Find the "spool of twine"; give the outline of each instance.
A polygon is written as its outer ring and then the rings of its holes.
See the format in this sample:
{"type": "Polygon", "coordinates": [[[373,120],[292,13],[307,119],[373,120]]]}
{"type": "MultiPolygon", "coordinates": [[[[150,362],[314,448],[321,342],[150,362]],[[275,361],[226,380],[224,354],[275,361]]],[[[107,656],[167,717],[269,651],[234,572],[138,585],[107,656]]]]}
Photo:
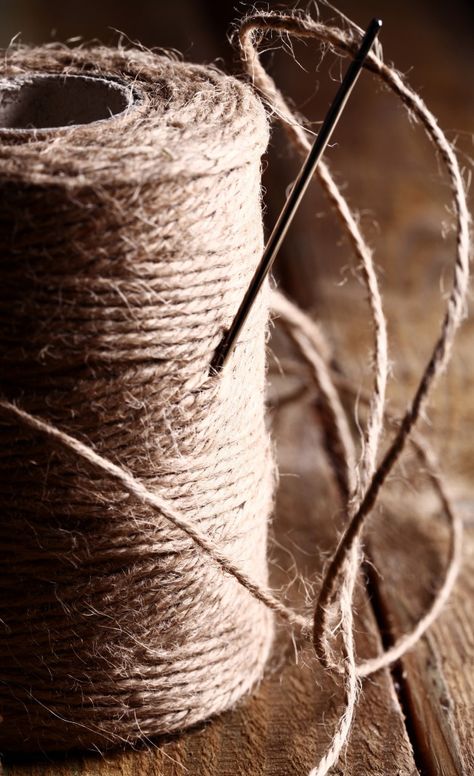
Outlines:
{"type": "MultiPolygon", "coordinates": [[[[261,253],[260,158],[269,137],[264,109],[249,87],[212,69],[181,63],[143,51],[19,47],[10,51],[0,66],[0,345],[2,352],[1,395],[90,446],[161,494],[263,586],[266,582],[266,530],[272,502],[274,467],[264,419],[264,348],[268,292],[260,294],[239,347],[220,380],[208,376],[212,354],[239,303],[261,253]]],[[[0,545],[1,549],[0,744],[3,751],[107,746],[184,728],[232,705],[261,675],[272,640],[272,614],[194,548],[193,540],[109,479],[4,416],[0,420],[0,545]]]]}

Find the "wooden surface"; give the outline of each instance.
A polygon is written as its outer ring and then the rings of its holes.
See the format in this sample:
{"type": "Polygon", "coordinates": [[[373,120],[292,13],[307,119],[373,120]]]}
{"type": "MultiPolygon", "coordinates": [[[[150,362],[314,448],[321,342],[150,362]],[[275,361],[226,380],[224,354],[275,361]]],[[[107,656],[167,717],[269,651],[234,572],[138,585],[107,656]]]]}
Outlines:
{"type": "MultiPolygon", "coordinates": [[[[365,681],[350,744],[334,773],[349,776],[379,775],[468,776],[474,773],[474,323],[466,322],[451,369],[437,391],[428,431],[443,462],[454,498],[466,521],[464,565],[456,592],[439,621],[400,665],[365,681]]],[[[453,246],[452,232],[441,240],[442,224],[449,224],[447,189],[421,131],[410,126],[396,101],[365,77],[353,97],[328,159],[348,183],[347,195],[362,211],[362,224],[376,250],[388,318],[393,365],[390,395],[392,403],[404,406],[433,340],[442,308],[440,289],[449,285],[453,246]]],[[[310,651],[281,632],[272,662],[259,688],[236,709],[180,737],[146,744],[139,751],[4,763],[4,772],[10,776],[296,776],[305,775],[325,749],[340,707],[340,691],[314,662],[310,651]]],[[[370,654],[410,627],[429,601],[442,567],[448,538],[435,501],[421,477],[409,484],[414,462],[408,457],[393,480],[384,504],[372,520],[369,541],[374,567],[368,586],[361,580],[357,609],[357,644],[360,657],[370,654]]],[[[364,25],[374,10],[384,16],[384,52],[405,71],[413,64],[410,82],[420,90],[452,140],[456,135],[463,163],[469,167],[474,108],[472,29],[468,4],[452,3],[448,16],[444,4],[426,3],[355,2],[341,2],[340,7],[364,25]]],[[[320,451],[320,441],[309,403],[271,413],[278,446],[281,476],[272,542],[273,580],[295,601],[311,593],[341,526],[335,493],[320,451]]],[[[339,362],[359,387],[370,385],[367,354],[370,337],[363,291],[353,272],[348,249],[315,184],[282,251],[278,275],[290,294],[324,323],[339,362]]],[[[187,9],[185,30],[193,28],[197,47],[186,51],[188,58],[201,59],[224,53],[221,27],[233,14],[224,2],[211,14],[211,4],[176,2],[163,35],[151,40],[151,15],[142,17],[142,30],[113,15],[116,4],[101,4],[98,18],[150,43],[187,47],[181,40],[180,10],[187,9]]],[[[278,52],[269,63],[280,84],[310,118],[319,120],[335,84],[326,81],[329,60],[320,67],[320,89],[315,93],[314,51],[311,46],[294,48],[303,71],[278,52]]],[[[81,12],[88,3],[74,4],[70,17],[54,12],[65,5],[51,2],[39,17],[36,3],[29,4],[42,21],[24,37],[44,39],[46,30],[58,24],[58,34],[96,34],[93,16],[81,12]]],[[[280,206],[296,165],[275,132],[266,179],[269,224],[280,206]]],[[[3,35],[15,34],[27,3],[18,2],[3,35]]]]}

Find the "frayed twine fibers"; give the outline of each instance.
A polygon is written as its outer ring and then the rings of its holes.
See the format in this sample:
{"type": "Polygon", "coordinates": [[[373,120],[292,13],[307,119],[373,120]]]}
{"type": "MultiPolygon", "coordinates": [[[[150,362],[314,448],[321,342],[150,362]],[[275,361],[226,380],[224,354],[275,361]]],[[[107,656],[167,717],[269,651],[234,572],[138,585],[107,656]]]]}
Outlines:
{"type": "MultiPolygon", "coordinates": [[[[431,452],[413,430],[434,381],[447,363],[455,332],[463,317],[468,277],[469,219],[464,195],[464,188],[454,153],[425,105],[405,84],[397,72],[387,67],[378,54],[372,54],[366,65],[403,99],[411,114],[421,122],[439,152],[451,179],[458,229],[453,286],[439,337],[415,395],[400,423],[395,422],[395,437],[378,463],[379,442],[386,413],[384,410],[387,358],[386,326],[370,251],[368,250],[355,219],[337,189],[326,166],[319,167],[321,183],[341,217],[362,267],[374,324],[375,371],[373,396],[367,399],[370,408],[362,455],[358,463],[339,396],[337,381],[332,378],[321,332],[287,300],[272,292],[272,306],[303,356],[321,398],[321,420],[338,443],[329,451],[342,499],[347,508],[348,524],[323,583],[312,626],[307,618],[289,609],[266,588],[261,557],[241,558],[249,536],[240,543],[242,522],[234,520],[234,535],[224,535],[227,525],[220,514],[216,521],[213,508],[228,509],[222,482],[227,480],[228,469],[215,473],[219,484],[212,494],[217,501],[195,504],[196,488],[201,492],[202,474],[186,480],[201,452],[212,470],[211,459],[229,445],[234,452],[256,461],[261,460],[261,468],[253,481],[255,489],[252,493],[243,481],[235,487],[234,495],[243,493],[248,501],[232,508],[243,509],[252,500],[251,537],[259,530],[255,498],[266,492],[266,518],[271,493],[271,458],[262,424],[261,385],[254,374],[261,374],[265,302],[262,299],[229,368],[217,381],[209,380],[204,366],[219,338],[217,330],[227,323],[232,312],[217,305],[210,312],[192,307],[192,314],[198,316],[191,326],[184,320],[197,297],[187,297],[186,311],[178,303],[187,274],[177,283],[172,275],[159,289],[164,298],[155,321],[152,310],[146,315],[141,295],[150,301],[149,274],[159,274],[162,252],[175,247],[165,266],[182,266],[183,240],[178,212],[187,202],[172,178],[181,174],[186,194],[195,197],[196,185],[201,193],[202,214],[193,207],[183,223],[186,224],[186,251],[202,227],[204,214],[217,227],[226,192],[216,207],[223,156],[209,148],[210,163],[214,162],[216,173],[206,201],[198,182],[207,171],[196,170],[190,182],[177,165],[171,130],[167,142],[172,176],[166,179],[166,162],[162,175],[176,198],[173,203],[176,221],[173,226],[165,216],[156,225],[154,219],[160,217],[152,207],[143,214],[144,191],[157,208],[156,187],[163,193],[162,176],[153,179],[153,162],[148,156],[143,163],[144,187],[139,172],[127,169],[137,192],[132,208],[115,204],[122,189],[127,189],[129,178],[117,176],[115,192],[107,191],[107,176],[123,152],[111,137],[110,149],[104,150],[104,161],[97,167],[98,182],[90,193],[115,214],[112,245],[118,236],[124,238],[117,262],[124,262],[126,282],[114,276],[115,285],[106,283],[104,309],[96,287],[87,295],[82,272],[94,277],[94,261],[99,262],[100,275],[111,271],[110,243],[107,244],[107,213],[101,211],[102,221],[94,213],[101,208],[93,197],[91,224],[104,226],[93,254],[83,252],[84,243],[90,247],[90,229],[85,229],[74,209],[82,206],[77,186],[72,183],[81,178],[85,161],[91,164],[91,127],[80,128],[76,160],[82,159],[81,169],[70,159],[68,169],[56,168],[52,181],[44,167],[62,160],[60,147],[56,158],[51,143],[43,144],[32,165],[33,181],[24,184],[31,197],[31,187],[45,185],[59,196],[56,190],[58,173],[64,177],[68,207],[52,197],[55,206],[48,215],[55,226],[57,243],[53,240],[51,251],[34,252],[32,234],[23,235],[23,243],[15,241],[11,247],[10,267],[15,250],[21,245],[21,256],[35,256],[23,283],[23,303],[11,308],[23,325],[21,340],[10,335],[12,378],[1,387],[6,398],[0,401],[8,442],[4,458],[8,475],[1,489],[12,499],[8,520],[24,520],[20,527],[27,538],[30,530],[30,546],[25,539],[24,580],[33,572],[39,599],[29,601],[34,616],[16,624],[20,628],[18,639],[12,626],[10,636],[13,647],[23,648],[21,638],[39,642],[34,667],[27,664],[31,673],[29,686],[20,683],[20,654],[10,647],[10,669],[13,672],[14,695],[23,691],[23,701],[44,735],[53,737],[67,728],[67,746],[74,741],[94,743],[94,737],[109,735],[115,742],[161,731],[172,710],[164,705],[165,697],[175,712],[177,700],[183,710],[196,700],[195,691],[202,688],[195,671],[209,680],[212,673],[221,680],[221,664],[231,643],[236,648],[223,679],[235,688],[232,698],[226,684],[220,709],[232,702],[257,676],[269,643],[269,620],[263,620],[263,604],[312,637],[318,654],[326,665],[341,673],[346,702],[328,751],[312,771],[313,776],[325,774],[337,760],[349,733],[357,696],[357,680],[400,657],[420,636],[440,611],[455,580],[459,566],[461,527],[435,469],[431,452]],[[357,666],[352,636],[352,593],[360,554],[361,529],[376,501],[380,488],[409,440],[422,461],[432,468],[432,480],[452,527],[451,549],[445,578],[430,609],[411,632],[385,654],[357,666]],[[202,644],[194,636],[196,599],[210,596],[214,622],[230,624],[240,610],[227,617],[227,605],[245,593],[245,617],[240,618],[238,635],[232,625],[227,632],[228,641],[213,652],[214,662],[208,660],[210,623],[202,644]],[[70,576],[80,575],[82,600],[76,590],[70,599],[58,584],[47,600],[40,598],[42,581],[36,571],[47,556],[48,579],[56,565],[62,569],[68,561],[70,576]],[[62,289],[56,299],[56,314],[51,309],[25,337],[25,327],[32,325],[24,296],[31,280],[29,307],[47,289],[51,298],[50,275],[41,273],[42,260],[50,273],[54,259],[54,287],[62,289]],[[182,588],[180,606],[162,609],[163,621],[146,617],[146,602],[155,606],[165,597],[165,585],[156,585],[156,573],[162,568],[170,591],[176,584],[182,588]],[[182,650],[180,663],[171,661],[157,681],[156,669],[162,669],[163,649],[153,642],[155,628],[162,628],[161,638],[170,638],[169,659],[174,647],[182,650]],[[40,650],[46,649],[67,682],[52,699],[59,706],[49,707],[53,685],[40,650]],[[142,229],[160,262],[145,262],[134,278],[135,263],[130,257],[143,250],[142,229]],[[85,629],[79,652],[72,650],[61,623],[74,621],[75,628],[85,629]],[[241,378],[256,379],[260,400],[249,425],[246,425],[247,404],[255,401],[254,386],[244,401],[245,382],[241,378]],[[166,339],[164,321],[179,332],[191,328],[194,337],[189,350],[183,342],[166,339]],[[248,650],[251,638],[256,638],[251,655],[262,658],[252,678],[239,650],[248,650]],[[331,636],[334,617],[340,624],[342,655],[338,656],[331,636]],[[215,447],[212,435],[223,433],[220,424],[230,423],[233,434],[228,435],[215,447]],[[76,295],[84,293],[85,320],[77,320],[76,295]],[[178,569],[175,547],[189,551],[184,569],[178,569]],[[186,640],[177,645],[172,632],[177,622],[186,640]],[[85,417],[81,420],[75,407],[75,397],[81,395],[85,417]],[[69,340],[60,324],[66,313],[71,324],[69,340]],[[142,220],[140,230],[133,231],[133,216],[138,208],[142,220]],[[75,261],[65,263],[64,234],[75,261]],[[99,688],[91,681],[91,667],[99,666],[99,688]],[[245,365],[255,360],[261,369],[244,374],[245,365]],[[100,606],[90,602],[92,588],[102,596],[100,606]],[[110,579],[114,574],[122,583],[120,597],[110,579]],[[39,389],[35,372],[40,366],[45,375],[39,389]],[[87,590],[84,568],[91,574],[91,590],[87,590]],[[24,498],[25,489],[33,491],[36,502],[24,498]],[[131,279],[133,304],[128,304],[127,290],[131,279]],[[168,349],[160,361],[161,337],[168,349]],[[173,684],[177,664],[182,684],[173,684]],[[37,542],[37,533],[47,540],[46,549],[37,542]],[[184,475],[184,488],[176,480],[176,471],[184,475]],[[91,386],[101,386],[98,397],[91,393],[91,386]],[[132,374],[131,383],[123,386],[124,375],[132,374]],[[135,380],[143,389],[136,400],[135,380]],[[97,539],[100,552],[84,533],[97,539]],[[57,643],[51,638],[51,627],[56,628],[57,643]],[[158,458],[154,435],[161,441],[158,458]],[[126,429],[129,419],[136,424],[132,431],[126,429]],[[54,339],[56,321],[62,334],[54,339]],[[84,347],[94,356],[84,360],[84,347]],[[196,585],[195,563],[201,575],[196,585]],[[20,475],[11,467],[15,458],[20,475]],[[261,618],[252,631],[253,618],[261,618]],[[89,624],[95,619],[101,631],[89,624]],[[170,303],[171,314],[162,316],[170,303]],[[165,390],[154,394],[162,382],[165,390]],[[65,405],[59,407],[55,400],[61,398],[65,405]],[[109,392],[109,380],[117,381],[109,392]],[[135,347],[141,356],[134,361],[135,347]],[[84,661],[84,646],[90,663],[84,661]],[[172,466],[167,469],[171,449],[172,466]],[[247,432],[255,433],[250,443],[247,432]],[[136,672],[138,655],[141,672],[136,672]],[[196,340],[195,325],[201,333],[196,340]],[[137,442],[127,442],[130,434],[137,442]],[[31,677],[40,678],[35,686],[31,677]],[[211,581],[214,587],[203,589],[211,581]]],[[[263,14],[246,19],[240,30],[242,53],[256,85],[287,123],[290,133],[303,151],[308,145],[303,131],[292,117],[282,97],[261,67],[253,43],[255,31],[275,30],[327,41],[338,50],[353,53],[358,30],[351,26],[345,31],[329,28],[302,16],[263,14]]],[[[91,53],[50,50],[12,52],[7,60],[7,75],[15,73],[16,69],[40,68],[39,62],[58,57],[58,67],[83,68],[91,53]]],[[[141,61],[139,91],[143,72],[153,70],[151,54],[101,52],[103,69],[120,60],[128,62],[128,77],[135,61],[141,61]]],[[[212,235],[212,260],[207,255],[206,268],[216,267],[209,296],[214,299],[214,284],[221,273],[222,256],[212,235]]],[[[262,148],[245,165],[245,153],[234,153],[234,167],[227,168],[226,183],[232,171],[238,179],[246,167],[254,167],[262,148]]],[[[197,712],[196,719],[218,710],[215,697],[207,684],[197,712]]],[[[248,145],[242,144],[247,151],[257,133],[250,130],[250,120],[237,122],[248,145]]],[[[137,105],[115,121],[126,125],[147,108],[137,105]]],[[[241,201],[234,196],[233,207],[240,201],[238,230],[247,228],[240,221],[250,200],[247,192],[241,201]]],[[[218,77],[204,69],[161,62],[161,65],[218,77]]],[[[232,81],[239,94],[248,96],[247,108],[256,104],[245,89],[232,81]]],[[[187,124],[178,118],[172,129],[186,133],[187,124]]],[[[12,312],[6,317],[7,331],[16,330],[12,312]]],[[[23,177],[24,162],[8,175],[23,177]]],[[[220,120],[235,118],[232,110],[222,110],[220,120]]],[[[12,595],[12,609],[27,605],[12,595]]],[[[185,270],[194,272],[195,251],[185,270]]],[[[133,151],[136,161],[143,148],[136,142],[133,151]]],[[[182,727],[192,720],[186,715],[174,727],[182,727]]],[[[253,207],[258,204],[258,183],[254,190],[253,207]]],[[[14,146],[25,158],[24,144],[14,146]]],[[[182,100],[183,111],[194,101],[182,100]]],[[[220,240],[233,225],[227,222],[220,240]]],[[[13,542],[11,527],[5,540],[13,542]]],[[[221,288],[219,300],[228,298],[221,288]]],[[[259,524],[263,541],[265,525],[259,524]]],[[[26,201],[19,200],[27,214],[26,201]]],[[[262,246],[254,244],[255,254],[262,246]]]]}
{"type": "MultiPolygon", "coordinates": [[[[269,139],[265,111],[250,88],[209,69],[186,65],[144,52],[47,48],[10,51],[1,72],[5,78],[30,73],[111,74],[127,86],[131,105],[108,121],[34,134],[20,130],[1,133],[0,196],[2,394],[136,476],[262,585],[267,581],[266,534],[273,493],[274,467],[264,419],[264,346],[267,294],[260,297],[237,358],[222,381],[208,379],[209,363],[218,339],[240,301],[263,247],[260,202],[260,158],[269,139]]],[[[197,550],[192,539],[104,474],[3,417],[1,482],[2,612],[1,748],[24,750],[108,745],[187,727],[233,704],[261,675],[272,639],[271,614],[197,550]]]]}

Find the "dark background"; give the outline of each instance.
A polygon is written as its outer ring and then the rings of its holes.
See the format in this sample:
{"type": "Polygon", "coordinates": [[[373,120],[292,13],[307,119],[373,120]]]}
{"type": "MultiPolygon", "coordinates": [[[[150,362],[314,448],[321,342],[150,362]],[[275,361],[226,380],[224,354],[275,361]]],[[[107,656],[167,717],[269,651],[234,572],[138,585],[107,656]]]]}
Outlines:
{"type": "MultiPolygon", "coordinates": [[[[188,59],[195,61],[211,60],[222,57],[228,66],[232,63],[232,55],[226,40],[226,33],[233,22],[253,5],[258,8],[282,9],[296,7],[307,9],[310,14],[315,15],[315,3],[254,3],[232,0],[94,0],[0,0],[2,23],[0,42],[3,47],[20,31],[25,42],[42,42],[52,39],[65,40],[70,37],[98,38],[106,44],[116,40],[116,29],[148,46],[176,47],[188,59]]],[[[414,65],[418,68],[424,60],[428,72],[432,67],[441,69],[446,64],[442,44],[442,36],[459,38],[460,47],[472,44],[474,4],[468,0],[359,0],[338,0],[334,5],[363,27],[373,15],[381,16],[385,23],[383,38],[388,56],[395,57],[402,71],[414,65]],[[437,30],[441,48],[427,57],[423,40],[437,30]]],[[[320,4],[321,18],[334,16],[334,12],[320,4]]]]}
{"type": "MultiPolygon", "coordinates": [[[[449,230],[447,186],[421,129],[412,127],[398,101],[377,83],[371,75],[364,72],[344,114],[327,157],[353,206],[360,210],[363,229],[376,249],[376,259],[384,279],[393,291],[404,294],[414,285],[410,270],[411,261],[425,262],[421,275],[427,283],[437,283],[452,259],[452,237],[441,241],[439,232],[449,230]]],[[[199,62],[216,62],[228,72],[238,73],[242,70],[226,36],[233,22],[252,7],[248,2],[197,0],[134,0],[130,2],[103,0],[0,0],[1,17],[0,45],[6,46],[18,32],[24,42],[35,43],[79,37],[112,43],[118,39],[117,31],[146,45],[178,49],[186,59],[199,62]]],[[[474,100],[473,2],[466,0],[400,0],[335,0],[341,10],[364,28],[374,14],[385,21],[381,36],[386,61],[395,62],[426,101],[450,139],[455,142],[467,175],[473,154],[474,100]]],[[[302,206],[281,253],[277,271],[288,292],[293,293],[304,306],[312,308],[331,325],[331,295],[326,288],[352,281],[350,251],[333,216],[315,182],[302,206]]],[[[282,48],[265,55],[264,62],[284,92],[317,128],[334,93],[341,66],[331,54],[321,58],[317,43],[295,43],[296,64],[282,48]]],[[[279,129],[274,130],[264,179],[267,228],[272,224],[299,164],[279,129]]],[[[320,5],[321,19],[334,19],[334,12],[320,5]]],[[[315,15],[315,5],[299,5],[315,15]]],[[[272,3],[256,7],[284,8],[272,3]]]]}

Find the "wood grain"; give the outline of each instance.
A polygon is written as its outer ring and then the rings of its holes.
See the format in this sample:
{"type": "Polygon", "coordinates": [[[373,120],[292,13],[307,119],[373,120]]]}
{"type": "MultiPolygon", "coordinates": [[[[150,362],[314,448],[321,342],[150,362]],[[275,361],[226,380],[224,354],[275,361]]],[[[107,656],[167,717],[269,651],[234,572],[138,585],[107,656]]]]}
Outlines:
{"type": "MultiPolygon", "coordinates": [[[[446,776],[461,776],[474,773],[474,755],[472,737],[474,722],[473,700],[474,696],[474,536],[472,521],[474,513],[474,500],[466,507],[472,523],[466,534],[464,561],[461,577],[454,594],[442,615],[413,651],[403,658],[400,675],[405,706],[409,716],[412,736],[419,760],[423,765],[423,773],[446,776]]],[[[419,513],[416,520],[400,514],[387,514],[382,530],[370,541],[377,566],[383,569],[379,590],[392,637],[407,631],[430,602],[436,582],[441,572],[440,560],[446,550],[446,538],[437,516],[427,509],[423,515],[419,513]]]]}
{"type": "MultiPolygon", "coordinates": [[[[422,772],[428,776],[468,776],[474,773],[474,750],[472,734],[474,727],[474,485],[472,474],[474,467],[474,409],[472,344],[474,340],[474,321],[470,317],[461,332],[454,360],[437,393],[436,402],[430,413],[431,424],[426,430],[438,452],[454,504],[464,519],[465,529],[463,566],[457,586],[442,615],[413,651],[404,657],[396,674],[400,682],[400,696],[408,718],[409,734],[422,772]]],[[[436,501],[421,478],[413,479],[413,462],[408,458],[399,473],[404,488],[408,475],[413,483],[402,499],[396,480],[387,505],[374,523],[370,538],[371,557],[380,573],[374,577],[380,614],[379,624],[388,643],[410,629],[429,604],[441,574],[447,550],[447,533],[436,501]]],[[[433,287],[425,292],[425,317],[418,323],[417,334],[422,343],[428,342],[436,323],[433,287]]],[[[413,384],[416,362],[414,358],[407,366],[406,383],[413,384]]]]}

